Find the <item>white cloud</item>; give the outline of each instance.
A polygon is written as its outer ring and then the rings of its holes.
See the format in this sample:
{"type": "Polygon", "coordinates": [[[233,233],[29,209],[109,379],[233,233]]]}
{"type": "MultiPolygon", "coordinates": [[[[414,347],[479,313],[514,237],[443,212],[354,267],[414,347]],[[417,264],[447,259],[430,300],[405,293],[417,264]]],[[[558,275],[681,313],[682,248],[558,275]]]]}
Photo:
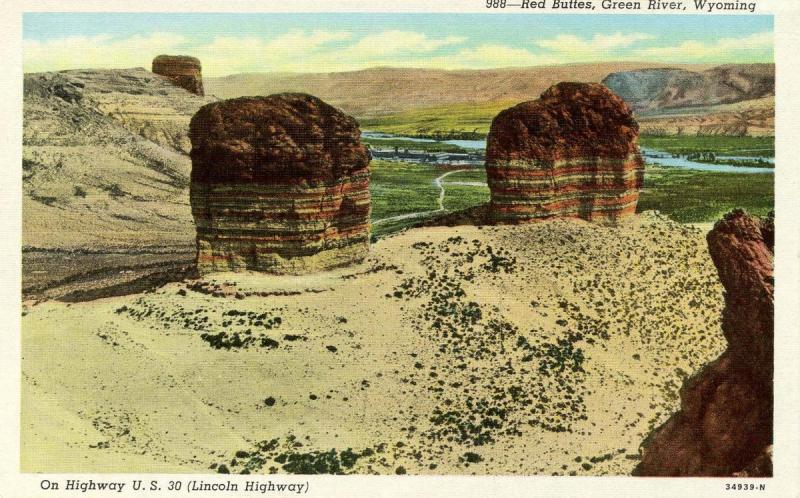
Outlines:
{"type": "Polygon", "coordinates": [[[529,66],[551,64],[555,62],[553,58],[537,55],[526,49],[497,44],[485,44],[472,48],[466,48],[449,57],[442,57],[432,63],[434,67],[440,66],[447,68],[486,68],[520,66],[529,66]]]}
{"type": "Polygon", "coordinates": [[[409,54],[428,53],[446,46],[462,43],[467,39],[463,37],[451,36],[443,38],[431,38],[423,33],[408,31],[391,30],[379,33],[367,35],[359,39],[357,43],[347,48],[342,55],[351,57],[372,58],[383,58],[400,54],[409,54]]]}
{"type": "Polygon", "coordinates": [[[201,45],[191,44],[182,36],[159,33],[122,39],[114,39],[107,35],[92,37],[71,37],[43,42],[32,40],[25,40],[25,72],[83,68],[115,68],[141,66],[149,68],[152,57],[162,53],[186,54],[198,57],[202,62],[204,75],[211,77],[244,72],[321,72],[351,70],[377,66],[426,66],[429,56],[441,48],[462,44],[467,38],[454,36],[432,37],[420,32],[395,30],[365,35],[355,40],[351,32],[320,30],[311,31],[293,30],[272,38],[249,36],[221,36],[201,45]]]}
{"type": "Polygon", "coordinates": [[[158,54],[181,52],[180,48],[186,41],[184,36],[167,33],[153,33],[145,36],[136,35],[123,39],[114,39],[109,35],[100,35],[92,37],[78,36],[43,41],[31,40],[24,40],[23,45],[24,58],[23,62],[25,72],[50,71],[66,69],[93,68],[123,68],[141,66],[149,68],[151,60],[158,54]]]}
{"type": "Polygon", "coordinates": [[[772,57],[774,42],[774,36],[772,32],[760,32],[741,38],[723,38],[710,43],[693,40],[686,41],[674,46],[648,48],[636,50],[635,53],[638,57],[645,58],[649,60],[671,62],[717,62],[721,60],[728,60],[732,62],[745,62],[753,60],[763,61],[765,57],[772,57]]]}
{"type": "Polygon", "coordinates": [[[321,52],[331,49],[330,44],[350,39],[353,35],[344,31],[310,31],[294,30],[271,39],[265,39],[257,37],[216,37],[210,43],[194,48],[191,53],[202,61],[204,74],[211,76],[217,76],[244,72],[313,70],[313,59],[321,52]]]}
{"type": "Polygon", "coordinates": [[[773,36],[771,32],[758,33],[740,39],[726,38],[712,42],[686,41],[672,46],[637,48],[637,44],[655,38],[647,33],[622,33],[598,34],[585,38],[570,34],[534,41],[528,46],[487,43],[475,46],[466,46],[467,38],[458,36],[433,36],[417,31],[391,30],[357,36],[349,31],[327,30],[293,30],[270,38],[251,36],[220,36],[202,44],[193,43],[184,36],[170,33],[156,33],[120,38],[103,35],[92,37],[78,36],[42,41],[29,39],[24,41],[24,67],[26,72],[87,68],[149,67],[153,57],[162,53],[193,55],[201,59],[204,74],[211,77],[244,72],[323,72],[356,70],[379,66],[438,68],[448,69],[548,65],[552,64],[609,60],[651,60],[661,62],[731,62],[767,59],[772,56],[773,36]]]}
{"type": "Polygon", "coordinates": [[[590,38],[582,38],[575,35],[559,35],[554,38],[534,41],[535,46],[546,49],[554,55],[558,55],[564,62],[605,60],[622,56],[615,53],[615,57],[609,57],[609,52],[613,52],[628,48],[637,43],[655,38],[652,34],[640,33],[625,33],[618,32],[610,34],[597,34],[590,38]]]}

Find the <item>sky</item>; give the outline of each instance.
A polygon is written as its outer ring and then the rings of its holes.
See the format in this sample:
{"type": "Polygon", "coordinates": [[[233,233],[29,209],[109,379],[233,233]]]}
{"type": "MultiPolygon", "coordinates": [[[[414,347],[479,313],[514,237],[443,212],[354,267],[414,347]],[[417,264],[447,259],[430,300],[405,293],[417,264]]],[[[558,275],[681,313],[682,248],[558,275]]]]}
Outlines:
{"type": "Polygon", "coordinates": [[[49,71],[67,69],[149,67],[156,54],[191,55],[201,59],[204,76],[214,77],[246,72],[320,72],[349,71],[381,66],[453,69],[476,69],[624,60],[671,63],[730,63],[773,62],[773,16],[653,15],[451,14],[356,14],[350,13],[314,14],[25,13],[23,20],[24,72],[49,71]]]}

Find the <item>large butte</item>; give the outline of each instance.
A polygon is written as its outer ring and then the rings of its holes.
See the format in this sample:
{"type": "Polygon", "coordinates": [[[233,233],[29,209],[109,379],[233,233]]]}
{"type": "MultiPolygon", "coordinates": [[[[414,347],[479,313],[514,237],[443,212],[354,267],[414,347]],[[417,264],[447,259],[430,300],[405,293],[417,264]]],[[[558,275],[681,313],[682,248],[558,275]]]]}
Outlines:
{"type": "Polygon", "coordinates": [[[555,217],[574,217],[589,220],[613,221],[635,212],[644,173],[644,164],[637,146],[638,126],[625,102],[601,84],[559,83],[543,93],[540,99],[519,104],[498,114],[493,120],[487,142],[486,170],[491,194],[490,215],[496,223],[520,223],[555,217]]]}
{"type": "Polygon", "coordinates": [[[152,63],[152,72],[166,77],[175,85],[185,89],[190,92],[200,96],[204,95],[202,79],[201,66],[199,59],[188,56],[182,56],[160,55],[155,57],[152,63]]]}
{"type": "Polygon", "coordinates": [[[360,138],[360,131],[354,119],[311,95],[286,93],[262,97],[248,97],[216,102],[202,107],[191,120],[190,131],[192,145],[191,204],[197,231],[197,266],[200,273],[252,270],[280,274],[305,274],[348,265],[361,261],[368,254],[370,237],[369,155],[360,138]]]}

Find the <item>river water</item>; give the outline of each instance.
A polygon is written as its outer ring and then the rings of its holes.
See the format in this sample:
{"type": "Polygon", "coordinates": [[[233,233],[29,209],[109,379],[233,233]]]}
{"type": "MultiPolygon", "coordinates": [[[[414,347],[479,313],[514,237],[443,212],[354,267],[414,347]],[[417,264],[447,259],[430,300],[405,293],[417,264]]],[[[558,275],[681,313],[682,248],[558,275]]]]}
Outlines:
{"type": "MultiPolygon", "coordinates": [[[[430,143],[437,142],[436,140],[423,138],[400,136],[379,132],[363,131],[361,137],[379,140],[383,139],[388,140],[396,139],[414,142],[419,142],[430,143]]],[[[458,146],[467,149],[485,149],[486,145],[486,139],[481,140],[444,140],[439,142],[442,143],[458,146]]]]}
{"type": "MultiPolygon", "coordinates": [[[[721,164],[709,164],[692,161],[682,157],[674,157],[668,153],[654,149],[639,147],[648,164],[657,164],[663,166],[714,172],[735,173],[768,174],[774,173],[774,168],[766,168],[746,167],[721,164]]],[[[395,139],[428,143],[435,142],[437,140],[421,138],[401,136],[378,132],[364,131],[361,137],[377,140],[383,139],[388,140],[395,139]]],[[[467,149],[486,149],[486,139],[481,140],[445,140],[440,142],[461,147],[467,149]]],[[[717,160],[732,160],[759,159],[752,157],[730,156],[718,156],[717,160]]],[[[760,158],[774,164],[774,158],[760,158]]]]}

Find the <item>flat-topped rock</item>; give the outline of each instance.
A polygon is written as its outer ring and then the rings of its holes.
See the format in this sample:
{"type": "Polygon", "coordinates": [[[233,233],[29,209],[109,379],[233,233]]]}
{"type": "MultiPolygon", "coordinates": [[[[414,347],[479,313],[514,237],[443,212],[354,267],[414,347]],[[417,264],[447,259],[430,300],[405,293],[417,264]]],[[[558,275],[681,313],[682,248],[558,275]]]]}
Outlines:
{"type": "Polygon", "coordinates": [[[360,131],[354,119],[315,97],[303,94],[279,94],[266,97],[248,97],[212,103],[201,108],[192,120],[190,130],[192,145],[191,205],[197,229],[197,262],[200,272],[256,270],[274,273],[303,274],[345,266],[362,260],[368,254],[370,229],[369,156],[360,139],[360,131]]]}
{"type": "Polygon", "coordinates": [[[486,168],[491,195],[490,214],[493,221],[501,223],[519,223],[554,217],[576,217],[588,220],[613,220],[634,213],[643,179],[644,164],[637,147],[638,125],[625,102],[600,84],[560,83],[545,91],[538,100],[521,103],[498,114],[493,120],[487,142],[486,168]]]}
{"type": "Polygon", "coordinates": [[[168,55],[159,55],[152,61],[152,72],[167,77],[176,85],[183,88],[192,93],[203,96],[204,92],[202,79],[201,64],[198,58],[181,55],[176,56],[168,55]]]}

